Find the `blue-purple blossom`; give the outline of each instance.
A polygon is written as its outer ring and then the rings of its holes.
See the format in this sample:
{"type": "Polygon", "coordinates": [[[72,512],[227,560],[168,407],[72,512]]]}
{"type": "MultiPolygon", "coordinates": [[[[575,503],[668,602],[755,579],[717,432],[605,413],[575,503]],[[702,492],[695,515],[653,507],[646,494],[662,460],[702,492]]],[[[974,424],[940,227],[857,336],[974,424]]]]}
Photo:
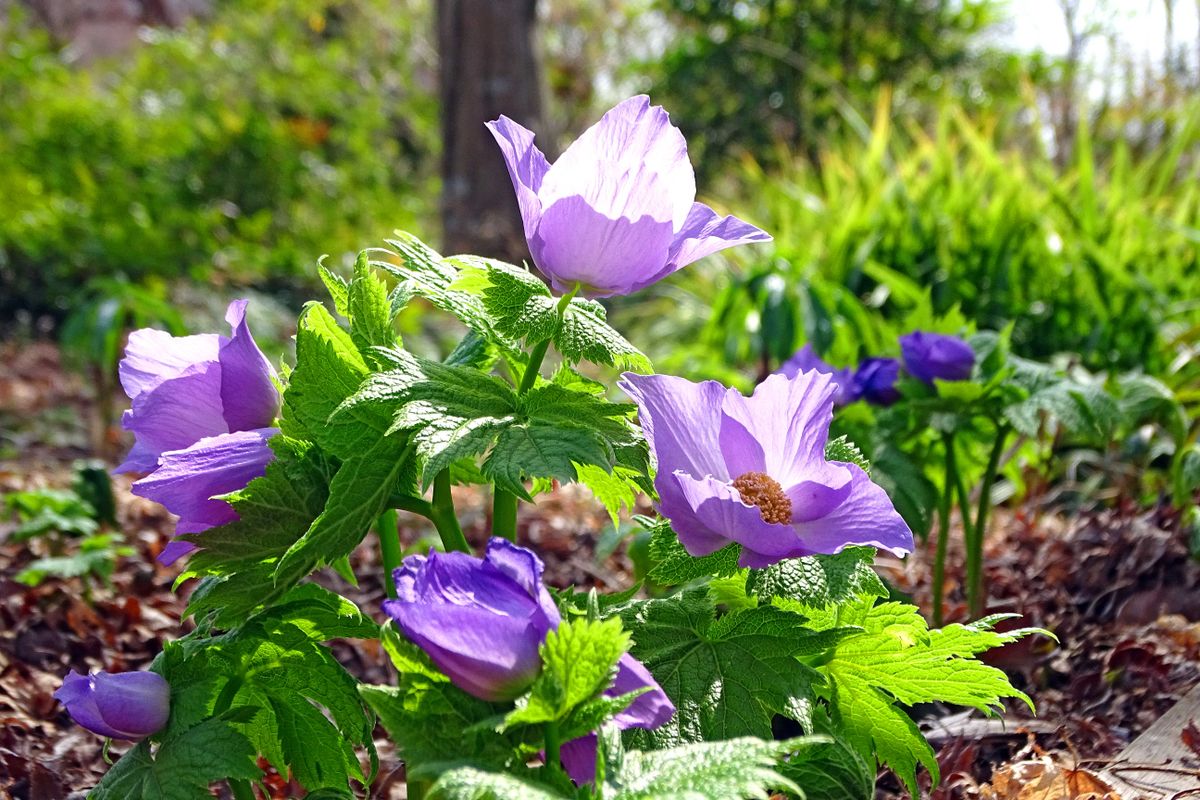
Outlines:
{"type": "Polygon", "coordinates": [[[128,672],[112,674],[104,671],[85,676],[73,670],[65,678],[61,687],[53,696],[64,705],[75,722],[97,734],[118,739],[137,740],[155,733],[167,724],[170,706],[170,686],[163,677],[153,672],[128,672]]]}
{"type": "MultiPolygon", "coordinates": [[[[176,337],[160,330],[142,329],[131,333],[119,369],[121,383],[132,403],[122,420],[124,427],[134,433],[136,442],[118,472],[150,473],[133,484],[133,493],[159,502],[179,517],[176,533],[195,533],[238,519],[230,505],[211,498],[243,488],[251,480],[263,474],[273,455],[266,441],[279,430],[272,426],[281,402],[272,367],[252,337],[245,318],[246,300],[231,302],[225,316],[232,329],[231,335],[206,334],[176,337]]],[[[174,540],[159,557],[168,564],[195,548],[189,544],[174,540]]]]}
{"type": "Polygon", "coordinates": [[[694,556],[704,556],[735,542],[741,545],[741,566],[764,567],[782,559],[820,553],[835,553],[849,545],[872,545],[900,555],[912,550],[913,535],[884,491],[857,465],[825,460],[835,389],[830,376],[813,371],[790,378],[772,374],[747,397],[714,381],[695,383],[674,376],[625,374],[620,385],[639,405],[641,425],[657,462],[656,486],[659,512],[669,520],[684,547],[694,556]]]}
{"type": "Polygon", "coordinates": [[[975,353],[967,342],[958,337],[920,331],[915,331],[899,338],[905,368],[911,375],[929,384],[933,384],[935,380],[954,381],[970,379],[975,363],[975,353]]]}
{"type": "Polygon", "coordinates": [[[852,377],[850,392],[857,399],[862,399],[873,405],[888,406],[900,399],[900,393],[896,386],[899,377],[900,365],[896,359],[883,357],[867,358],[859,364],[852,377]]]}
{"type": "Polygon", "coordinates": [[[709,254],[737,244],[769,241],[771,237],[756,227],[731,216],[722,217],[706,205],[695,202],[696,184],[683,136],[660,106],[651,106],[647,96],[636,96],[616,105],[566,149],[552,166],[534,143],[534,134],[505,116],[487,124],[502,150],[518,199],[525,234],[534,262],[556,290],[565,293],[578,287],[586,296],[599,297],[630,294],[709,254]]]}
{"type": "Polygon", "coordinates": [[[857,399],[853,394],[853,368],[834,368],[817,355],[810,344],[805,344],[780,366],[776,373],[792,379],[802,372],[814,371],[829,375],[837,389],[834,399],[835,406],[847,405],[857,399]]]}
{"type": "MultiPolygon", "coordinates": [[[[617,672],[612,684],[603,694],[609,697],[618,697],[648,687],[652,689],[638,696],[628,707],[613,717],[613,722],[622,730],[635,727],[646,729],[655,729],[668,722],[677,710],[643,664],[629,654],[624,654],[618,662],[617,672]]],[[[594,781],[596,767],[598,734],[593,733],[563,743],[560,750],[560,761],[564,769],[576,784],[581,785],[594,781]]]]}

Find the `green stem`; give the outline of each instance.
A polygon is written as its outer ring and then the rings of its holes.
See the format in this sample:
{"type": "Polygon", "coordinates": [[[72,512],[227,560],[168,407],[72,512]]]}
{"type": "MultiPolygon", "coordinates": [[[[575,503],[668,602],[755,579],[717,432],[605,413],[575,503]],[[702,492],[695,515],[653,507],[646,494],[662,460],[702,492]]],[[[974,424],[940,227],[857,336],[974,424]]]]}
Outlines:
{"type": "Polygon", "coordinates": [[[435,477],[433,489],[433,499],[430,518],[438,531],[444,547],[448,550],[454,550],[470,553],[471,549],[462,531],[454,508],[449,471],[448,467],[440,471],[435,477]]]}
{"type": "Polygon", "coordinates": [[[406,778],[407,800],[424,800],[431,786],[429,781],[409,776],[406,778]]]}
{"type": "Polygon", "coordinates": [[[528,392],[534,385],[539,374],[540,367],[548,350],[550,343],[550,338],[536,343],[530,353],[529,359],[518,388],[518,394],[522,395],[528,392]]]}
{"type": "Polygon", "coordinates": [[[966,554],[966,576],[965,580],[968,594],[968,609],[973,608],[973,602],[971,596],[972,587],[976,585],[978,580],[976,573],[981,563],[981,555],[977,558],[974,552],[978,546],[972,524],[970,510],[970,499],[962,476],[956,469],[954,475],[954,484],[960,510],[966,554]]]}
{"type": "Polygon", "coordinates": [[[256,800],[254,792],[251,783],[246,780],[229,779],[228,784],[235,800],[256,800]]]}
{"type": "Polygon", "coordinates": [[[953,499],[953,480],[956,473],[956,458],[952,433],[946,433],[943,438],[945,453],[945,467],[943,488],[939,501],[939,527],[932,581],[934,625],[941,627],[944,620],[945,586],[945,565],[948,548],[950,517],[953,499]]]}
{"type": "Polygon", "coordinates": [[[968,551],[968,607],[972,618],[982,617],[984,612],[984,601],[982,561],[984,538],[988,516],[991,506],[991,491],[996,478],[1000,458],[1010,431],[1006,425],[998,425],[996,433],[996,437],[991,450],[980,489],[974,525],[972,546],[968,551]]]}
{"type": "Polygon", "coordinates": [[[379,515],[377,520],[376,527],[384,570],[384,576],[383,581],[387,597],[392,599],[396,598],[396,589],[392,577],[396,569],[400,566],[402,557],[398,533],[398,521],[395,509],[389,508],[379,515]]]}
{"type": "Polygon", "coordinates": [[[560,750],[561,744],[557,722],[550,722],[546,724],[544,737],[545,745],[545,762],[546,766],[553,770],[561,769],[560,762],[560,750]]]}

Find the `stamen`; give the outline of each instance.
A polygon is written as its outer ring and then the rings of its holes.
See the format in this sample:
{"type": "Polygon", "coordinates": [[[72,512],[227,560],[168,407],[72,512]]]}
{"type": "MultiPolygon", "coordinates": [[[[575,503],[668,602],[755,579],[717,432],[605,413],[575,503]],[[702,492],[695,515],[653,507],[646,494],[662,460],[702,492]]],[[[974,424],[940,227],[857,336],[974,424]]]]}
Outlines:
{"type": "Polygon", "coordinates": [[[769,523],[790,524],[792,515],[792,506],[790,498],[786,495],[778,482],[763,472],[747,472],[735,479],[732,484],[746,503],[758,507],[762,519],[769,523]]]}

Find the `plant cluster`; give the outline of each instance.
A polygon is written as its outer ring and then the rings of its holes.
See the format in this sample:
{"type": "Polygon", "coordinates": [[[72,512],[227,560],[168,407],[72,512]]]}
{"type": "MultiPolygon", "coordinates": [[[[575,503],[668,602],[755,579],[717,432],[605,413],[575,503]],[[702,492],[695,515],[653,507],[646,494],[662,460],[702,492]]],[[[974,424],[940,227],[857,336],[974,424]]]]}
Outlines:
{"type": "Polygon", "coordinates": [[[321,268],[335,312],[311,302],[299,317],[295,365],[275,372],[250,336],[240,302],[230,306],[231,336],[138,332],[129,342],[120,377],[134,404],[126,422],[138,440],[125,466],[148,473],[134,488],[180,514],[178,537],[163,560],[188,557],[182,577],[198,579],[187,609],[196,630],[167,646],[150,668],[157,679],[71,675],[58,695],[78,721],[104,735],[138,740],[91,793],[93,798],[203,798],[214,781],[227,780],[237,798],[253,798],[259,756],[318,798],[349,798],[373,781],[378,764],[372,731],[381,722],[405,763],[410,797],[629,800],[786,796],[868,800],[879,763],[892,769],[915,795],[919,767],[937,781],[938,763],[907,708],[936,700],[994,713],[1008,697],[1030,701],[976,655],[1033,633],[995,630],[1003,615],[931,630],[915,606],[892,599],[872,566],[876,546],[902,553],[912,549],[912,533],[851,442],[829,438],[836,385],[816,369],[768,379],[749,396],[716,383],[653,374],[646,355],[610,326],[595,296],[628,293],[721,248],[766,238],[762,230],[699,204],[682,134],[641,96],[621,103],[549,165],[525,129],[503,118],[492,126],[510,169],[536,264],[556,290],[518,266],[473,256],[443,257],[409,234],[360,255],[349,281],[321,268]],[[615,515],[641,491],[656,496],[660,518],[646,520],[660,597],[547,589],[540,558],[516,542],[519,507],[557,482],[582,482],[615,515]],[[385,625],[311,579],[325,565],[353,577],[348,559],[374,526],[386,568],[385,625]],[[396,335],[395,315],[418,297],[458,319],[469,332],[439,360],[411,352],[396,335]],[[324,645],[334,638],[380,639],[397,672],[390,685],[359,685],[324,645]],[[475,483],[493,491],[492,538],[477,556],[461,532],[450,488],[475,483]],[[395,512],[423,515],[436,529],[443,548],[401,559],[395,512]],[[607,400],[606,386],[579,371],[583,362],[620,369],[632,404],[607,400]],[[542,371],[551,347],[562,357],[557,369],[542,371]],[[781,722],[800,735],[776,739],[781,722]]]}

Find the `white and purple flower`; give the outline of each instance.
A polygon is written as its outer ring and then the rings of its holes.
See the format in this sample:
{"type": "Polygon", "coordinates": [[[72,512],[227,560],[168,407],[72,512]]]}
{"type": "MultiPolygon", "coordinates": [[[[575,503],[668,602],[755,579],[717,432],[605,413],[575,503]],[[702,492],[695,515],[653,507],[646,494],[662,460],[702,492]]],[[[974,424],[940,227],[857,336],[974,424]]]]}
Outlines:
{"type": "MultiPolygon", "coordinates": [[[[133,406],[123,416],[123,426],[135,434],[135,444],[117,472],[149,473],[132,485],[133,493],[160,503],[179,517],[177,534],[197,533],[239,518],[229,504],[213,498],[245,487],[251,480],[262,475],[274,456],[267,442],[279,429],[272,427],[281,403],[273,368],[252,337],[245,318],[246,300],[230,303],[225,317],[232,329],[232,335],[205,334],[177,337],[155,329],[142,329],[131,333],[119,369],[120,381],[133,406]]],[[[176,539],[165,548],[158,560],[169,564],[196,548],[176,539]]]]}
{"type": "Polygon", "coordinates": [[[518,199],[525,235],[536,266],[549,278],[555,290],[564,293],[577,289],[589,298],[629,294],[654,283],[686,265],[719,250],[744,243],[769,241],[771,237],[756,227],[731,216],[722,217],[706,205],[695,202],[696,185],[684,138],[660,106],[651,106],[647,96],[637,96],[619,103],[570,145],[552,166],[534,143],[534,134],[504,115],[487,125],[501,147],[518,199]]]}
{"type": "Polygon", "coordinates": [[[641,423],[657,463],[655,486],[659,495],[659,512],[669,520],[683,545],[692,556],[707,555],[735,542],[742,546],[741,566],[764,567],[786,558],[837,552],[849,545],[870,545],[901,554],[911,551],[914,537],[885,492],[858,466],[824,458],[837,388],[829,375],[810,370],[790,379],[780,375],[769,376],[749,398],[714,381],[695,383],[673,376],[624,374],[621,386],[639,406],[641,423]]]}

